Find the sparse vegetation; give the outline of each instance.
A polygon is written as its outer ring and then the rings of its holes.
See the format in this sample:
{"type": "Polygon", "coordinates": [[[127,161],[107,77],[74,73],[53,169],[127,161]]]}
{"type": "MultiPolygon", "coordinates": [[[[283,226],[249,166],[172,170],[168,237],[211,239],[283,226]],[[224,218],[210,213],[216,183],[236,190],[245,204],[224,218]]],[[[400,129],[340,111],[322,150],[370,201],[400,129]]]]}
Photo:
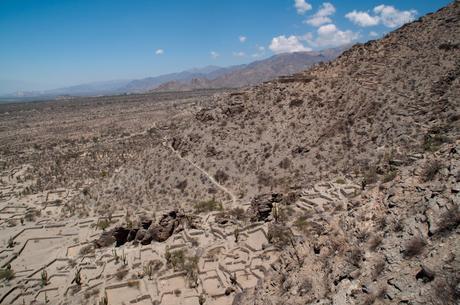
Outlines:
{"type": "Polygon", "coordinates": [[[8,266],[5,268],[0,269],[0,280],[2,280],[4,279],[8,281],[14,278],[15,275],[13,269],[12,271],[11,266],[8,266]]]}
{"type": "Polygon", "coordinates": [[[443,166],[443,165],[440,161],[435,159],[427,163],[424,168],[422,174],[422,179],[424,182],[428,182],[433,180],[443,166]]]}
{"type": "Polygon", "coordinates": [[[222,203],[217,201],[214,199],[209,199],[211,200],[203,201],[199,202],[194,205],[195,212],[198,213],[205,213],[215,211],[222,211],[223,209],[222,203]]]}

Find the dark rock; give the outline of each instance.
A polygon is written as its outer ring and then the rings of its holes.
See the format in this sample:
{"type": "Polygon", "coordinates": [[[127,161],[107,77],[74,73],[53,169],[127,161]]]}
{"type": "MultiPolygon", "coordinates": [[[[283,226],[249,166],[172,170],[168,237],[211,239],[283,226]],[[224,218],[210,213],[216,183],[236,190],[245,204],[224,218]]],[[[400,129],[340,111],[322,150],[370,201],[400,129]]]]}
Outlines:
{"type": "Polygon", "coordinates": [[[116,247],[117,247],[121,246],[127,242],[127,239],[129,234],[131,230],[120,226],[115,228],[114,228],[112,232],[112,236],[115,238],[116,242],[116,247]]]}
{"type": "Polygon", "coordinates": [[[235,290],[233,287],[227,287],[225,291],[225,295],[227,295],[227,296],[236,291],[235,290]]]}
{"type": "Polygon", "coordinates": [[[416,274],[416,278],[417,280],[421,280],[425,283],[427,283],[433,281],[435,277],[435,273],[427,267],[426,266],[422,266],[421,270],[416,274]]]}
{"type": "Polygon", "coordinates": [[[99,238],[100,239],[95,240],[94,243],[95,248],[99,248],[108,247],[113,245],[114,242],[115,244],[116,239],[112,236],[112,232],[106,231],[107,232],[103,232],[99,238]]]}
{"type": "Polygon", "coordinates": [[[295,100],[291,100],[289,104],[289,107],[297,107],[301,106],[304,102],[303,100],[297,99],[293,99],[295,100]]]}
{"type": "Polygon", "coordinates": [[[181,222],[183,216],[176,211],[172,211],[167,214],[163,215],[158,224],[153,225],[147,230],[153,240],[160,242],[166,241],[178,228],[181,222]]]}
{"type": "Polygon", "coordinates": [[[249,214],[252,221],[263,221],[267,219],[271,213],[273,207],[273,203],[278,203],[282,201],[284,197],[280,194],[275,193],[271,194],[263,194],[256,197],[251,201],[251,206],[248,210],[248,214],[249,214]]]}

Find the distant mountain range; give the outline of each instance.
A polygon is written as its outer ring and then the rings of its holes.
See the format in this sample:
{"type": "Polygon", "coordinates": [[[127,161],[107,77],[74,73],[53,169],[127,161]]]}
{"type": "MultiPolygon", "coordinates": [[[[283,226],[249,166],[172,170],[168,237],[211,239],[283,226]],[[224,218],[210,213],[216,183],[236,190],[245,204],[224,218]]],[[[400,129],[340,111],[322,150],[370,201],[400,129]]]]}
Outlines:
{"type": "Polygon", "coordinates": [[[59,96],[91,96],[130,93],[143,93],[151,91],[183,91],[199,89],[222,88],[235,88],[258,84],[284,75],[288,75],[300,72],[317,63],[330,61],[339,56],[342,52],[351,47],[351,44],[341,47],[314,52],[303,52],[279,54],[266,59],[257,61],[247,64],[233,66],[224,68],[216,66],[209,66],[201,68],[196,68],[180,72],[134,80],[121,80],[96,82],[43,91],[18,91],[12,94],[4,95],[4,97],[19,98],[51,98],[59,96]]]}

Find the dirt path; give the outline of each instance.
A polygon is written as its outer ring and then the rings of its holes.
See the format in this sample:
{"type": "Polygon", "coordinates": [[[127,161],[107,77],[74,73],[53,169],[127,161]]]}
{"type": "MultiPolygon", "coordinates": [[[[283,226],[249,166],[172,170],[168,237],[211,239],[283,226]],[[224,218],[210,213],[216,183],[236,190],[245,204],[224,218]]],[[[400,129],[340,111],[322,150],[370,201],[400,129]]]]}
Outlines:
{"type": "Polygon", "coordinates": [[[180,152],[176,151],[171,145],[167,143],[167,140],[165,140],[161,143],[166,147],[170,149],[170,150],[174,152],[179,159],[187,161],[189,163],[207,177],[211,182],[212,183],[221,190],[230,196],[232,203],[233,206],[236,206],[237,198],[235,194],[227,188],[216,181],[214,177],[205,170],[195,163],[189,159],[181,156],[180,152]]]}

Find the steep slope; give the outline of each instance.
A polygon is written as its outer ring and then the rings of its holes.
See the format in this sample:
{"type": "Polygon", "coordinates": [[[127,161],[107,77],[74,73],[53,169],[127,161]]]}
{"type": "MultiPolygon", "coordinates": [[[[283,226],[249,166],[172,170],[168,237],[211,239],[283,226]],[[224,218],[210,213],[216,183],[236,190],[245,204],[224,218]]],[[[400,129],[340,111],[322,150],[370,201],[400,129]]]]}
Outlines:
{"type": "MultiPolygon", "coordinates": [[[[172,203],[169,194],[174,193],[173,202],[187,209],[197,201],[215,198],[222,200],[226,209],[233,207],[232,198],[209,189],[205,194],[187,186],[196,184],[197,176],[184,169],[181,178],[165,180],[165,173],[183,166],[183,159],[210,175],[230,193],[237,195],[237,204],[250,213],[245,204],[251,203],[254,210],[272,214],[265,221],[275,219],[270,200],[259,207],[260,200],[282,194],[283,200],[279,208],[288,216],[274,225],[268,236],[272,244],[278,243],[283,255],[256,287],[236,294],[234,304],[394,304],[411,302],[415,304],[456,304],[458,296],[460,250],[458,246],[459,204],[460,100],[460,2],[456,2],[434,14],[428,15],[389,34],[382,39],[355,46],[330,63],[318,65],[304,72],[237,92],[215,96],[211,101],[198,104],[196,108],[159,128],[153,128],[154,135],[180,154],[182,160],[163,147],[154,147],[146,152],[144,166],[127,175],[114,175],[107,186],[96,191],[105,210],[114,199],[106,190],[120,186],[119,199],[124,202],[143,194],[125,187],[135,176],[142,175],[157,200],[172,203]],[[361,187],[346,193],[336,191],[337,185],[350,182],[361,187]],[[296,238],[287,241],[284,236],[290,230],[296,238]],[[175,186],[179,182],[186,187],[180,193],[175,186]],[[280,226],[288,231],[275,230],[280,226]]],[[[211,182],[205,176],[199,176],[203,182],[211,182]]]]}

